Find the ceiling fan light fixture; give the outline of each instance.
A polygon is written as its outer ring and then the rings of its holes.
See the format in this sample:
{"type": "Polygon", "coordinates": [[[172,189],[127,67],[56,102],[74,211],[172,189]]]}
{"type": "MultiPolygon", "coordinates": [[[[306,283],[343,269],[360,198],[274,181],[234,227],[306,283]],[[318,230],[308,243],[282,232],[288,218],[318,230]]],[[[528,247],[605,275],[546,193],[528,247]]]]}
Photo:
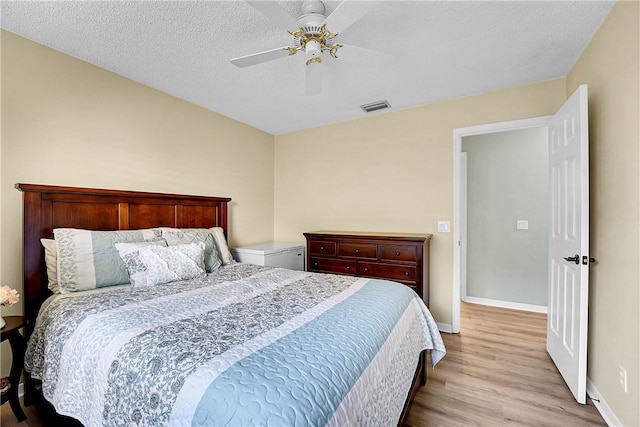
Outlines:
{"type": "Polygon", "coordinates": [[[367,2],[344,0],[326,17],[325,7],[321,0],[306,0],[302,5],[302,14],[296,18],[290,14],[275,0],[245,0],[252,6],[288,33],[291,37],[292,45],[282,47],[236,58],[230,60],[231,64],[240,67],[246,67],[294,55],[300,52],[304,52],[306,66],[305,80],[311,80],[306,83],[306,94],[316,94],[321,90],[323,56],[337,59],[339,49],[345,47],[346,62],[352,61],[364,52],[366,56],[374,51],[352,46],[336,43],[335,38],[342,32],[371,10],[377,6],[375,2],[367,2]]]}
{"type": "Polygon", "coordinates": [[[383,109],[389,108],[391,107],[388,101],[386,100],[381,100],[383,101],[379,101],[367,104],[361,105],[360,107],[365,113],[369,113],[383,109]]]}

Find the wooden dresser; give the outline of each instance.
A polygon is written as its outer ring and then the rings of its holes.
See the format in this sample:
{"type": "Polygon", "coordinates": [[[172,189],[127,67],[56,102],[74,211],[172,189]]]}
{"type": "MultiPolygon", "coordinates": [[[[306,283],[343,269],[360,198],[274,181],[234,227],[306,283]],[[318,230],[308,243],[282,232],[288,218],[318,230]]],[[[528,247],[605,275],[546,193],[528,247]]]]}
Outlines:
{"type": "Polygon", "coordinates": [[[429,307],[429,244],[432,234],[369,233],[342,231],[317,231],[303,233],[307,242],[307,270],[311,272],[321,272],[393,280],[404,284],[415,290],[429,307]]]}

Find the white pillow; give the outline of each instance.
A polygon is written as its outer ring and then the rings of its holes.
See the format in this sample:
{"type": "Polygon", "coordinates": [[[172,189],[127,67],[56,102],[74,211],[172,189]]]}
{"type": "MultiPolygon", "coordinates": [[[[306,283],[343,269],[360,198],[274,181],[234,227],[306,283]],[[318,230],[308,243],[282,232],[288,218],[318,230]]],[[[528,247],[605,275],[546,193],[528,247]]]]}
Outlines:
{"type": "Polygon", "coordinates": [[[147,285],[147,267],[141,259],[139,252],[140,248],[151,246],[167,247],[167,243],[165,240],[161,239],[147,241],[128,243],[115,243],[115,247],[127,270],[131,283],[134,287],[145,286],[147,285]]]}
{"type": "Polygon", "coordinates": [[[204,255],[205,247],[203,242],[165,247],[155,246],[149,246],[138,249],[140,258],[147,268],[147,285],[154,285],[176,281],[192,279],[206,276],[204,261],[204,255]]]}
{"type": "Polygon", "coordinates": [[[208,230],[213,233],[215,240],[223,265],[227,265],[235,262],[231,253],[228,247],[228,244],[224,235],[224,230],[220,227],[213,227],[208,230]]]}
{"type": "Polygon", "coordinates": [[[54,239],[46,239],[44,238],[40,240],[44,248],[45,262],[47,271],[48,283],[48,288],[54,293],[60,293],[60,289],[58,285],[57,268],[57,245],[54,239]]]}

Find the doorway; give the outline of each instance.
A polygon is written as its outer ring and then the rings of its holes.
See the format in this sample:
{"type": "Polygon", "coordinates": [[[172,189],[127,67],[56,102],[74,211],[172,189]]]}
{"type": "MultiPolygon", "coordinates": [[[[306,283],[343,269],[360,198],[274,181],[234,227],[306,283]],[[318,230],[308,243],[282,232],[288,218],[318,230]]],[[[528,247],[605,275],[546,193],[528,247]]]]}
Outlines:
{"type": "MultiPolygon", "coordinates": [[[[529,129],[548,127],[550,116],[541,117],[454,129],[454,136],[454,261],[452,307],[452,333],[460,333],[460,303],[463,296],[469,301],[467,282],[467,251],[468,247],[466,239],[468,234],[466,213],[467,209],[466,180],[468,157],[463,154],[463,142],[466,146],[468,141],[482,141],[484,136],[506,132],[529,129]]],[[[500,305],[501,299],[487,297],[493,295],[499,295],[510,292],[503,282],[498,290],[483,290],[483,285],[479,286],[479,292],[485,292],[485,297],[481,297],[475,301],[485,303],[512,308],[528,309],[535,308],[538,304],[507,303],[500,305]]],[[[515,222],[514,224],[507,224],[517,230],[518,225],[524,233],[524,223],[515,222]]],[[[482,271],[482,260],[474,260],[476,267],[476,271],[482,271]]],[[[487,278],[492,278],[490,273],[483,275],[487,278]]],[[[497,224],[505,218],[497,218],[497,224]]],[[[490,215],[483,218],[491,218],[490,215]]],[[[526,217],[521,220],[526,221],[526,217]]]]}
{"type": "Polygon", "coordinates": [[[462,206],[461,213],[466,219],[462,226],[461,299],[466,302],[543,313],[547,312],[548,246],[550,199],[549,193],[548,126],[466,136],[462,140],[462,170],[467,179],[462,181],[466,210],[462,206]]]}

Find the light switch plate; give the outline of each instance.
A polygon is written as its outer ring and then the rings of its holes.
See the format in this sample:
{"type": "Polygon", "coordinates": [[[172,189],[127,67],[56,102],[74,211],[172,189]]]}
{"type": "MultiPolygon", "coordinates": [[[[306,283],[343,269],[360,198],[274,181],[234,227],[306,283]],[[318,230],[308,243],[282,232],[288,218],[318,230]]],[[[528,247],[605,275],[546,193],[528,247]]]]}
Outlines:
{"type": "Polygon", "coordinates": [[[441,233],[449,233],[450,231],[450,222],[448,221],[438,221],[438,232],[441,233]]]}
{"type": "Polygon", "coordinates": [[[529,228],[528,225],[528,220],[517,220],[516,229],[521,230],[526,230],[529,228]]]}

